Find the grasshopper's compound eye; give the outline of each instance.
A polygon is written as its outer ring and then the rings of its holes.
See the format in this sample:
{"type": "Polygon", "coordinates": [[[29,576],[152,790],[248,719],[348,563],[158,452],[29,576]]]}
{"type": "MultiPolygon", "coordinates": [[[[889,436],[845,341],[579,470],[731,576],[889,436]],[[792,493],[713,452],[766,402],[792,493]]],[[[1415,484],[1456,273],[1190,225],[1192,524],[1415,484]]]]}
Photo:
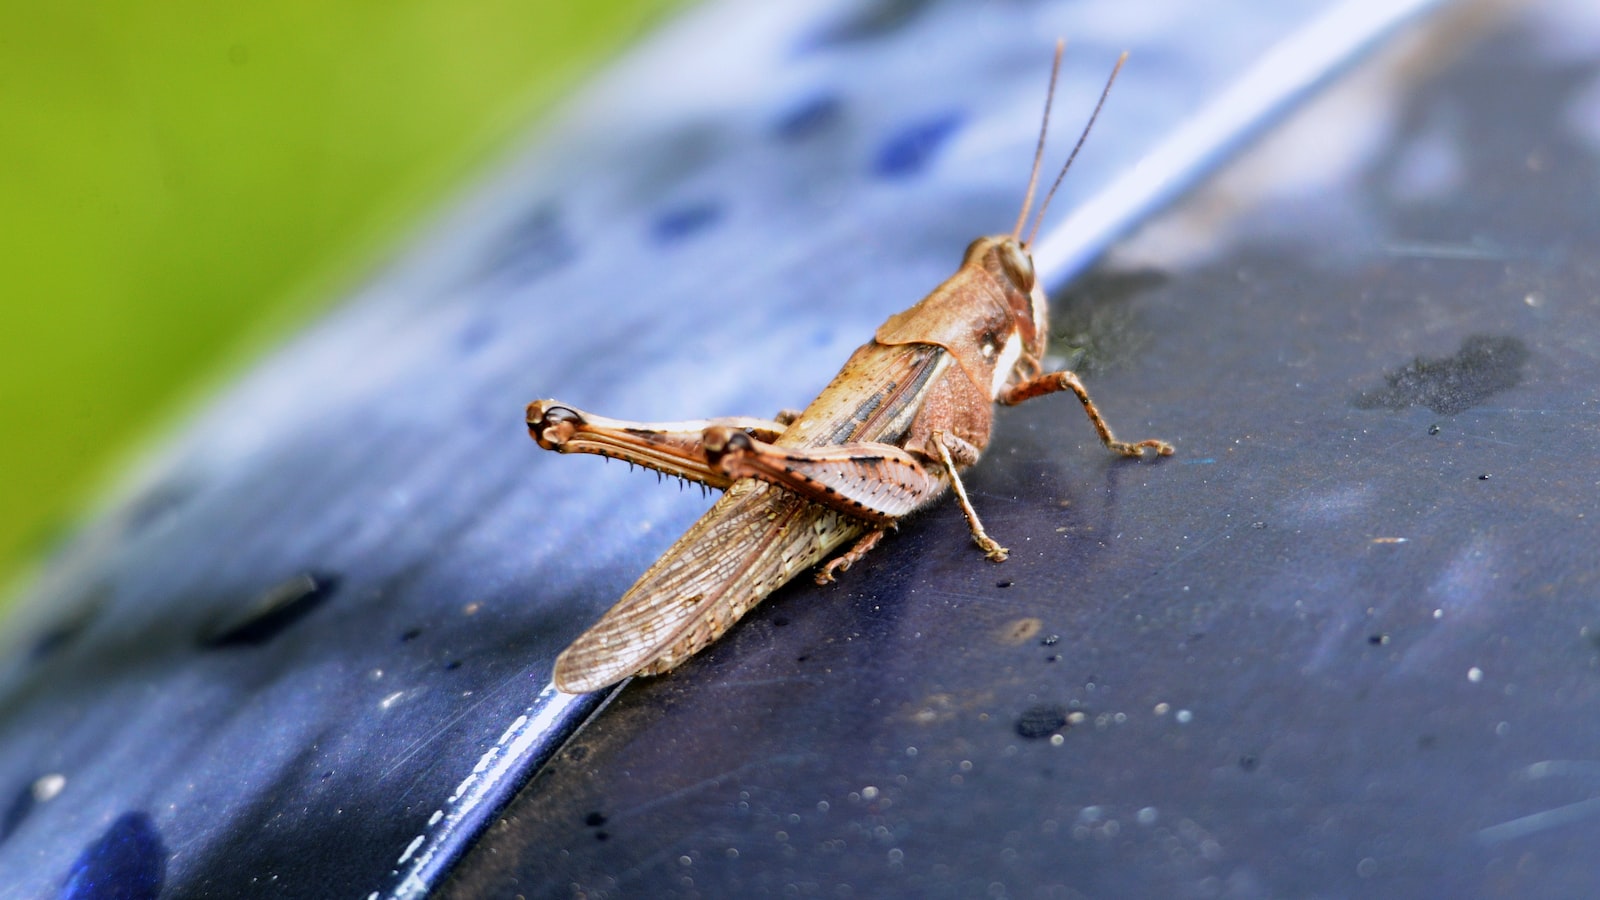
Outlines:
{"type": "Polygon", "coordinates": [[[1016,241],[1006,241],[998,245],[997,252],[1003,270],[1012,283],[1023,293],[1030,293],[1035,283],[1035,274],[1031,257],[1016,241]]]}

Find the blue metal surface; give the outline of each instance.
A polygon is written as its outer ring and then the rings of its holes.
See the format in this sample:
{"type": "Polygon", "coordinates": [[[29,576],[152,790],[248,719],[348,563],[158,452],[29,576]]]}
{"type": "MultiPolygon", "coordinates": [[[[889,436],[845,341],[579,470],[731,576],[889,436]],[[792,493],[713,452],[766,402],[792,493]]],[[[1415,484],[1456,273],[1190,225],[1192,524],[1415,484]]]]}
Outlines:
{"type": "MultiPolygon", "coordinates": [[[[1540,819],[1563,783],[1583,784],[1586,734],[1568,713],[1592,707],[1587,521],[1594,519],[1593,318],[1593,134],[1572,123],[1595,69],[1569,46],[1600,28],[1573,6],[1543,5],[1485,50],[1490,69],[1397,69],[1312,142],[1318,182],[1240,170],[1118,251],[1056,314],[1113,425],[1176,440],[1181,455],[1156,466],[1108,461],[1069,402],[1008,411],[971,485],[990,528],[1017,552],[1003,568],[982,561],[953,506],[916,518],[831,590],[793,584],[678,674],[631,684],[513,800],[601,700],[546,691],[552,659],[706,504],[622,467],[540,453],[519,420],[527,399],[556,395],[608,415],[652,419],[770,412],[805,402],[875,325],[948,274],[973,235],[1010,227],[1025,175],[1052,40],[1072,38],[1056,119],[1069,132],[1120,49],[1135,55],[1056,208],[1068,211],[1165,140],[1324,4],[720,3],[694,10],[603,76],[535,141],[340,309],[217,399],[58,555],[24,607],[0,686],[0,896],[414,896],[453,876],[445,895],[743,892],[1147,893],[1264,895],[1581,885],[1586,807],[1540,819]],[[1395,407],[1442,391],[1461,408],[1395,407]]],[[[1476,33],[1452,19],[1433,32],[1453,47],[1476,33]]]]}

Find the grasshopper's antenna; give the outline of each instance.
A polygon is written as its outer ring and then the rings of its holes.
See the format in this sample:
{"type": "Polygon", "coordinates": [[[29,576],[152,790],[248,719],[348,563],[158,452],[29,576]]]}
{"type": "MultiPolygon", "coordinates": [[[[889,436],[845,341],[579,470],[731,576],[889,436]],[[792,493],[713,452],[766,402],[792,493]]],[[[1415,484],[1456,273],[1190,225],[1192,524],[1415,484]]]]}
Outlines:
{"type": "MultiPolygon", "coordinates": [[[[1023,247],[1031,247],[1042,222],[1046,209],[1085,142],[1100,113],[1120,70],[1128,57],[1128,52],[1124,51],[1120,56],[1107,80],[1096,106],[1072,151],[1040,205],[1033,227],[1023,247]]],[[[1015,233],[1020,232],[1020,221],[1015,233]]],[[[1030,182],[1030,200],[1033,186],[1030,182]]],[[[1052,90],[1054,83],[1054,73],[1052,79],[1052,90]]]]}
{"type": "Polygon", "coordinates": [[[1024,202],[1011,235],[1014,240],[1020,237],[1022,229],[1027,219],[1034,196],[1048,129],[1048,123],[1061,60],[1066,42],[1058,37],[1056,44],[1046,102],[1024,202]]]}

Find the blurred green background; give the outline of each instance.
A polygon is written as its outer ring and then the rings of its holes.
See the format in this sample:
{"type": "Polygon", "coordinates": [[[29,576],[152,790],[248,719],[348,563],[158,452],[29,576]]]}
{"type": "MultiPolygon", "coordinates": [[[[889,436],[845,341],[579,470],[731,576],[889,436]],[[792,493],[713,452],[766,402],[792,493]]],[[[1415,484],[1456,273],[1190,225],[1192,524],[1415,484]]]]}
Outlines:
{"type": "Polygon", "coordinates": [[[0,448],[0,584],[15,584],[28,563],[64,534],[130,454],[223,378],[347,288],[399,237],[518,136],[591,68],[660,21],[679,0],[610,0],[604,3],[490,0],[391,0],[335,3],[282,0],[259,4],[153,0],[43,3],[0,1],[0,326],[0,407],[6,418],[0,448]]]}

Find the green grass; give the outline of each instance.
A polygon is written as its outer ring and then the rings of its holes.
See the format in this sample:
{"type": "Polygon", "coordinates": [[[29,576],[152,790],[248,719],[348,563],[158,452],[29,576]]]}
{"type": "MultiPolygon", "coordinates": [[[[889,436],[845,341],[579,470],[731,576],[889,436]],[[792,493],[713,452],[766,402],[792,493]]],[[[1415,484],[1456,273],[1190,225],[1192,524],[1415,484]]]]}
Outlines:
{"type": "Polygon", "coordinates": [[[658,21],[679,0],[608,0],[604,3],[479,0],[230,3],[172,0],[44,3],[2,0],[0,18],[0,391],[6,433],[0,443],[0,574],[13,576],[63,534],[130,453],[203,392],[338,295],[395,238],[442,201],[597,64],[658,21]]]}

